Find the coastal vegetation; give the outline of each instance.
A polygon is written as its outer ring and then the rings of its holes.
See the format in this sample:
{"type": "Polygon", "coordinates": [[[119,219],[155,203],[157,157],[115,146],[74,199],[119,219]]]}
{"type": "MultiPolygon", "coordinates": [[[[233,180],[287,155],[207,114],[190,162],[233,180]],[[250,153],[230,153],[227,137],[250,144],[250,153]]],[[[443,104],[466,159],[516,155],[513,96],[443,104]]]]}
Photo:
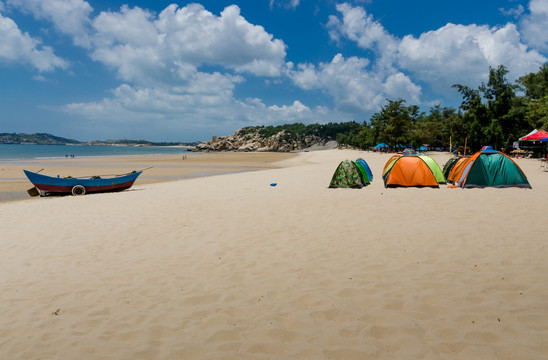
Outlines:
{"type": "Polygon", "coordinates": [[[510,149],[513,142],[535,128],[548,128],[548,64],[544,64],[537,73],[532,73],[518,79],[515,84],[509,83],[506,77],[508,70],[502,65],[497,68],[490,68],[488,81],[475,89],[459,84],[452,85],[462,96],[463,100],[458,109],[437,105],[431,108],[428,113],[420,112],[417,105],[407,105],[405,99],[387,100],[387,104],[368,121],[346,134],[339,134],[337,142],[363,149],[382,142],[393,145],[400,144],[410,144],[415,147],[425,143],[434,147],[465,146],[475,151],[485,145],[490,145],[499,148],[510,149]]]}

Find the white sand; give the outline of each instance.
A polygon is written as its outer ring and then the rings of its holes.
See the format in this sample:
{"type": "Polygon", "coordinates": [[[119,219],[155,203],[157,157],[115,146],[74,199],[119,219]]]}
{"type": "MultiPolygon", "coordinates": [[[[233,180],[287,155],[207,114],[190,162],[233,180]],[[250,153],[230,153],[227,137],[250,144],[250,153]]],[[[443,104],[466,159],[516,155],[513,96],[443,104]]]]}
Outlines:
{"type": "MultiPolygon", "coordinates": [[[[476,189],[384,188],[380,173],[389,156],[355,151],[329,150],[302,154],[281,164],[286,168],[136,186],[129,191],[76,197],[38,198],[0,204],[0,359],[514,359],[548,359],[548,271],[547,236],[548,172],[539,172],[537,160],[518,160],[534,189],[476,189]],[[326,188],[339,161],[364,157],[376,175],[372,185],[360,190],[326,188]]],[[[448,155],[433,155],[442,167],[448,155]]]]}

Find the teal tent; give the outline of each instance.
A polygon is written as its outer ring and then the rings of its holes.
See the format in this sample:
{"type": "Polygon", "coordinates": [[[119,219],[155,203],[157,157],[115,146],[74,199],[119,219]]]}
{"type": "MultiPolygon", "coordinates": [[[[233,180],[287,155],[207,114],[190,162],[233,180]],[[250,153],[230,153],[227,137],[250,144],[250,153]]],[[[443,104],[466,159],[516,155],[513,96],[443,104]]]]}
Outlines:
{"type": "Polygon", "coordinates": [[[455,187],[470,188],[496,187],[500,188],[507,187],[531,188],[526,176],[518,165],[510,158],[504,154],[491,148],[487,148],[484,150],[480,151],[469,157],[465,161],[455,173],[451,172],[450,177],[451,182],[455,184],[455,187]]]}

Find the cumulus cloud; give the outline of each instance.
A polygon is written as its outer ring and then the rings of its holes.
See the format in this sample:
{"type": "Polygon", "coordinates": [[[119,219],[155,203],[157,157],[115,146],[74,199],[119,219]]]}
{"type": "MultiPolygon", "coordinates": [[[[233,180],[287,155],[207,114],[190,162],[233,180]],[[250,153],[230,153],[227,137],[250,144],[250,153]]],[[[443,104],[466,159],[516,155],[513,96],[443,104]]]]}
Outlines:
{"type": "Polygon", "coordinates": [[[66,61],[56,56],[51,48],[47,46],[42,46],[40,40],[33,38],[28,33],[22,33],[16,24],[12,19],[5,17],[0,14],[0,61],[8,63],[25,63],[32,66],[41,72],[52,71],[58,68],[65,68],[69,65],[66,61]]]}
{"type": "Polygon", "coordinates": [[[523,17],[520,23],[522,35],[526,42],[533,48],[541,50],[548,50],[548,0],[531,0],[529,4],[529,11],[531,12],[523,17]]]}
{"type": "Polygon", "coordinates": [[[342,15],[341,19],[333,15],[329,17],[328,25],[330,37],[334,40],[338,40],[342,37],[355,41],[360,48],[375,50],[381,54],[385,54],[394,49],[397,41],[395,37],[388,33],[384,27],[379,22],[374,20],[372,15],[368,15],[362,7],[353,7],[347,3],[337,5],[337,9],[342,15]]]}
{"type": "MultiPolygon", "coordinates": [[[[372,65],[375,71],[385,75],[386,79],[404,79],[397,73],[406,72],[412,74],[414,79],[424,82],[437,91],[449,93],[453,84],[460,83],[472,86],[477,85],[488,77],[489,66],[494,67],[505,65],[510,71],[509,77],[512,80],[526,73],[536,71],[547,59],[536,51],[528,48],[521,40],[520,34],[514,24],[508,24],[502,27],[495,27],[472,25],[456,25],[450,23],[439,29],[423,33],[417,38],[411,35],[398,39],[387,32],[385,28],[361,7],[354,7],[348,4],[337,5],[340,17],[331,16],[328,25],[332,39],[337,40],[344,38],[355,42],[361,48],[375,52],[376,62],[372,65]]],[[[537,25],[541,14],[548,13],[548,7],[540,4],[548,4],[548,0],[532,0],[530,5],[532,14],[536,14],[537,25]]],[[[405,94],[405,88],[411,94],[418,94],[419,87],[407,78],[408,86],[393,86],[405,94]]],[[[544,39],[548,35],[543,34],[544,39]]]]}
{"type": "Polygon", "coordinates": [[[449,24],[439,29],[424,33],[417,38],[410,35],[404,37],[399,45],[398,60],[400,66],[412,72],[420,79],[428,83],[439,92],[449,88],[452,84],[459,83],[474,86],[487,79],[489,66],[494,68],[504,64],[510,71],[509,78],[513,80],[526,73],[536,71],[546,59],[536,51],[528,49],[526,45],[520,42],[520,35],[513,23],[499,28],[491,28],[487,26],[449,24]]]}
{"type": "Polygon", "coordinates": [[[51,22],[60,33],[71,36],[76,45],[88,47],[90,45],[89,38],[89,17],[93,9],[86,1],[82,0],[6,0],[6,4],[31,14],[38,19],[43,19],[51,22]]]}
{"type": "Polygon", "coordinates": [[[420,102],[421,88],[413,83],[409,77],[398,71],[384,73],[368,70],[370,63],[368,59],[356,57],[344,58],[341,54],[337,54],[330,63],[321,63],[317,66],[310,64],[302,64],[291,70],[289,75],[297,86],[307,90],[318,89],[324,91],[334,99],[336,110],[354,114],[361,114],[376,111],[384,102],[386,98],[404,98],[420,102]]]}
{"type": "Polygon", "coordinates": [[[279,76],[285,59],[285,44],[280,40],[275,39],[260,26],[250,24],[240,14],[240,9],[234,5],[228,7],[217,17],[197,3],[180,8],[175,5],[170,5],[157,16],[139,8],[122,7],[119,12],[103,12],[93,20],[95,34],[93,38],[94,48],[92,55],[94,59],[116,69],[122,79],[141,83],[161,81],[169,82],[176,81],[178,77],[185,77],[184,69],[191,70],[206,65],[219,66],[240,73],[249,73],[259,76],[279,76]]]}
{"type": "Polygon", "coordinates": [[[191,130],[194,139],[206,140],[213,134],[221,135],[232,133],[243,126],[302,122],[307,123],[316,122],[323,123],[337,119],[345,122],[353,119],[346,114],[341,114],[320,106],[311,108],[296,100],[292,104],[266,106],[260,98],[250,98],[243,101],[232,98],[229,82],[224,82],[227,91],[213,91],[209,93],[203,93],[203,88],[197,89],[141,88],[123,84],[113,91],[113,96],[96,102],[76,103],[65,105],[63,110],[73,115],[79,114],[90,120],[87,124],[79,124],[79,129],[91,132],[126,133],[134,127],[145,125],[149,128],[148,138],[165,139],[166,129],[178,134],[185,134],[191,130]],[[195,90],[201,92],[200,96],[196,96],[195,90]],[[130,129],[126,128],[131,124],[130,129]]]}

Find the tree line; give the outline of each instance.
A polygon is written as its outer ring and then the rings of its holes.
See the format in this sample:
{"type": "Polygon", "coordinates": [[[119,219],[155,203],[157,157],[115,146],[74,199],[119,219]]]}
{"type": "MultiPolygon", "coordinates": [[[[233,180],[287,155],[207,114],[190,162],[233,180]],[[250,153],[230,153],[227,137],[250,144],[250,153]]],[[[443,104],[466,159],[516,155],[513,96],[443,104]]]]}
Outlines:
{"type": "Polygon", "coordinates": [[[512,143],[533,129],[548,128],[548,64],[544,64],[538,71],[521,77],[512,84],[507,79],[508,70],[504,65],[489,69],[489,79],[476,89],[460,84],[452,85],[462,96],[463,100],[458,109],[437,105],[431,108],[429,113],[420,112],[417,105],[407,105],[405,99],[387,100],[387,104],[378,112],[373,115],[371,119],[349,133],[339,134],[337,140],[341,143],[364,149],[382,142],[392,145],[401,144],[411,144],[414,148],[426,143],[435,147],[464,146],[474,151],[487,144],[496,148],[512,149],[512,143]]]}
{"type": "Polygon", "coordinates": [[[261,136],[266,138],[284,130],[284,136],[290,139],[297,140],[308,135],[315,135],[325,139],[337,140],[340,144],[363,149],[369,148],[379,143],[385,143],[393,146],[400,145],[410,145],[415,148],[425,144],[435,147],[449,148],[450,144],[455,148],[464,147],[473,151],[478,150],[486,144],[497,148],[511,149],[513,142],[534,129],[548,129],[548,62],[536,72],[521,77],[512,84],[507,79],[508,70],[504,65],[489,69],[489,78],[476,89],[460,84],[451,86],[460,93],[463,99],[458,109],[437,105],[431,108],[428,113],[421,112],[418,105],[408,105],[405,99],[391,100],[369,119],[361,124],[354,121],[350,122],[306,125],[298,123],[286,125],[252,127],[241,129],[258,129],[261,136]]]}

